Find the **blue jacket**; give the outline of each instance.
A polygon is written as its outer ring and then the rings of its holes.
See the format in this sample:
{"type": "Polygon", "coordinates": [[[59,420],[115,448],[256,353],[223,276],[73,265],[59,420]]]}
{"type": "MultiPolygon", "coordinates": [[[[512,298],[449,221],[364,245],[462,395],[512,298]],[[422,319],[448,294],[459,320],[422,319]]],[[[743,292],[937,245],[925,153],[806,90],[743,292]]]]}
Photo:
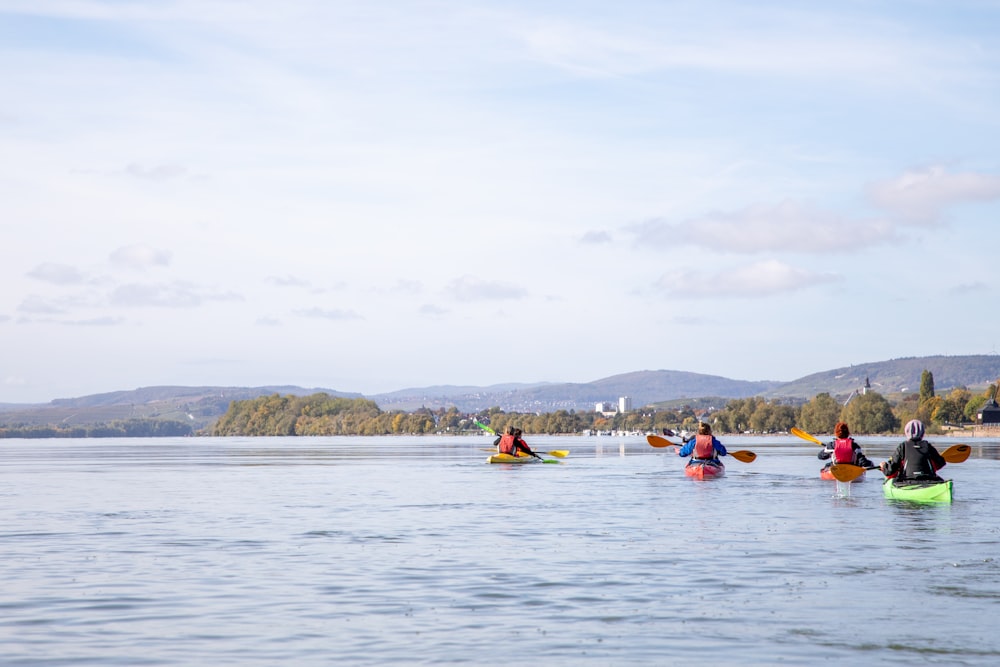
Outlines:
{"type": "MultiPolygon", "coordinates": [[[[678,456],[689,456],[693,453],[695,445],[695,438],[693,437],[688,441],[687,441],[679,451],[678,456]]],[[[719,456],[723,456],[727,454],[727,451],[723,444],[713,436],[712,439],[712,443],[716,453],[719,456]]]]}

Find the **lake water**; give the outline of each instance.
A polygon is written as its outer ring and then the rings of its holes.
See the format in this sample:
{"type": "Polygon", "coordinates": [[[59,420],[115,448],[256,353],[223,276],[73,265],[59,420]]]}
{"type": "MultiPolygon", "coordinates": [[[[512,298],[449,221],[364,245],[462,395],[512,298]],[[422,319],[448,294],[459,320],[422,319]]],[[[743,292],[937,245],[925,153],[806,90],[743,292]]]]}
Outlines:
{"type": "MultiPolygon", "coordinates": [[[[844,497],[818,476],[817,447],[793,438],[721,438],[732,449],[752,449],[759,457],[748,465],[729,458],[725,479],[699,482],[683,477],[683,460],[636,437],[529,437],[536,450],[571,449],[564,465],[485,465],[486,437],[291,438],[48,440],[0,440],[0,665],[468,665],[863,664],[993,665],[1000,662],[1000,465],[997,441],[975,441],[971,459],[944,469],[955,482],[956,501],[949,505],[912,505],[883,499],[876,472],[844,497]]],[[[884,459],[898,439],[860,439],[871,459],[884,459]]]]}

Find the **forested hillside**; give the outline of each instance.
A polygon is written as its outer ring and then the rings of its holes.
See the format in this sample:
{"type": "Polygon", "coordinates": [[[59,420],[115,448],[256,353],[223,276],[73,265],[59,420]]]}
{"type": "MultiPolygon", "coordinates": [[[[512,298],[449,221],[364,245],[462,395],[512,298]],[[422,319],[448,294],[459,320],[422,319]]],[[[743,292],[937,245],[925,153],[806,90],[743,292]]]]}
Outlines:
{"type": "MultiPolygon", "coordinates": [[[[862,364],[812,374],[791,382],[731,380],[723,377],[671,370],[641,371],[613,376],[586,383],[514,383],[481,387],[442,386],[410,389],[364,397],[378,408],[380,414],[367,416],[371,433],[421,432],[420,415],[453,413],[476,414],[497,408],[504,412],[522,415],[592,413],[597,402],[615,404],[620,396],[630,396],[634,410],[644,406],[720,408],[726,401],[756,396],[797,406],[824,392],[841,404],[867,387],[898,402],[918,389],[923,370],[933,373],[939,393],[961,387],[977,392],[1000,377],[1000,355],[914,357],[862,364]],[[413,413],[414,417],[397,417],[401,413],[413,413]],[[394,415],[388,424],[384,412],[394,415]]],[[[105,431],[163,435],[188,431],[199,433],[210,431],[218,418],[229,410],[231,402],[278,395],[304,397],[319,393],[346,399],[362,398],[361,394],[281,385],[258,387],[203,387],[159,386],[54,400],[46,405],[0,405],[0,436],[54,429],[60,436],[80,427],[88,433],[105,431]]],[[[276,432],[323,428],[349,418],[333,411],[323,415],[305,415],[266,426],[276,432]]]]}

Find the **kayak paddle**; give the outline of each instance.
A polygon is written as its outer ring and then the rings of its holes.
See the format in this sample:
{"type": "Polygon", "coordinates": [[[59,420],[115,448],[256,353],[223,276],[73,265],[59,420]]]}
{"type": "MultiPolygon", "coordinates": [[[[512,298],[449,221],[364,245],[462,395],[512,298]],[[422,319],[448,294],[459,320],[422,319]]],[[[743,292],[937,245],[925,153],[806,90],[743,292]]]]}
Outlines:
{"type": "Polygon", "coordinates": [[[817,438],[806,432],[794,427],[789,430],[793,435],[821,446],[825,446],[824,443],[817,438]]]}
{"type": "MultiPolygon", "coordinates": [[[[945,451],[941,452],[943,458],[950,463],[958,463],[966,461],[971,453],[971,448],[965,444],[959,444],[948,447],[945,451]]],[[[789,430],[793,435],[814,443],[825,447],[824,443],[810,434],[794,427],[789,430]]]]}
{"type": "Polygon", "coordinates": [[[647,441],[652,447],[661,448],[672,446],[674,446],[677,444],[663,437],[656,435],[647,435],[647,441]]]}
{"type": "Polygon", "coordinates": [[[943,452],[941,452],[943,458],[950,463],[960,463],[966,461],[969,457],[971,453],[971,446],[964,444],[958,444],[949,447],[943,452]]]}
{"type": "Polygon", "coordinates": [[[830,472],[837,481],[842,482],[852,482],[863,474],[868,470],[874,470],[879,469],[878,466],[868,467],[857,466],[852,464],[842,463],[836,463],[830,466],[830,472]]]}
{"type": "MultiPolygon", "coordinates": [[[[850,464],[838,463],[830,466],[830,471],[836,480],[843,482],[851,482],[862,474],[867,470],[881,469],[877,466],[869,467],[863,467],[850,464]]],[[[971,446],[964,444],[958,444],[947,448],[941,455],[949,463],[961,463],[968,459],[971,453],[971,446]]]]}
{"type": "MultiPolygon", "coordinates": [[[[746,450],[740,450],[738,451],[731,451],[727,453],[739,461],[747,463],[753,462],[757,456],[754,452],[746,450]]],[[[647,441],[652,447],[661,448],[672,446],[679,446],[663,437],[655,435],[647,435],[647,441]]]]}
{"type": "Polygon", "coordinates": [[[476,420],[473,421],[475,425],[488,433],[493,435],[497,435],[494,429],[476,420]]]}

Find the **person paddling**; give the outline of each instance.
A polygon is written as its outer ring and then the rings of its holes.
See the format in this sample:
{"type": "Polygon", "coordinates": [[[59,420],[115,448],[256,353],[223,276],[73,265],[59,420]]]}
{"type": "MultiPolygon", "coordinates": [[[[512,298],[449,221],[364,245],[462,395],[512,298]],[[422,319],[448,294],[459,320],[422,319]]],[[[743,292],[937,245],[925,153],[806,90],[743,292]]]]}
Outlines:
{"type": "Polygon", "coordinates": [[[678,451],[678,456],[691,456],[691,462],[711,462],[721,465],[719,457],[727,454],[726,448],[712,435],[710,425],[701,421],[698,427],[696,435],[685,443],[678,451]]]}
{"type": "Polygon", "coordinates": [[[833,459],[823,467],[827,470],[834,464],[849,464],[867,468],[873,467],[873,462],[869,460],[858,443],[851,437],[848,425],[841,420],[834,427],[834,440],[826,445],[816,456],[822,460],[833,459]]]}
{"type": "Polygon", "coordinates": [[[893,484],[897,486],[922,482],[938,482],[943,480],[936,472],[948,463],[932,444],[923,439],[925,431],[923,423],[915,419],[905,424],[904,431],[907,440],[898,445],[893,455],[880,465],[881,472],[888,478],[894,478],[893,484]]]}
{"type": "Polygon", "coordinates": [[[497,446],[498,453],[516,456],[521,456],[521,451],[525,455],[535,457],[541,459],[527,444],[523,439],[521,429],[508,426],[505,433],[493,443],[497,446]]]}

